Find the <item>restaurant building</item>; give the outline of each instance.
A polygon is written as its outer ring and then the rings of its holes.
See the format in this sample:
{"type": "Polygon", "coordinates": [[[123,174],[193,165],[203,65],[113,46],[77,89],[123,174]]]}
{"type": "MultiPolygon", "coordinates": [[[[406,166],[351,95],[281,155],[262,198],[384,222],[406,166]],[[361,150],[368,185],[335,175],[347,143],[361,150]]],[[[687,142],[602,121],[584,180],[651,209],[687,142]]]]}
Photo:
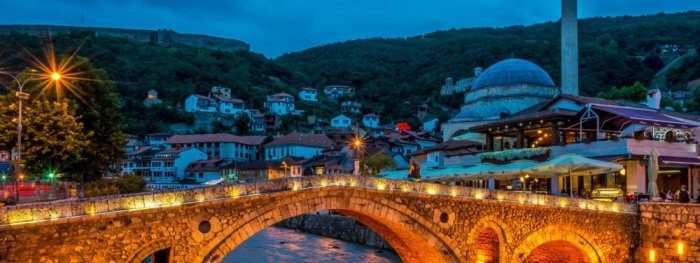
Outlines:
{"type": "Polygon", "coordinates": [[[454,160],[445,164],[444,156],[429,148],[423,151],[426,155],[421,166],[424,180],[445,182],[496,189],[524,190],[554,194],[599,195],[607,194],[616,197],[623,195],[648,194],[650,183],[655,182],[658,188],[656,195],[670,191],[675,192],[683,185],[687,185],[693,197],[700,193],[700,160],[697,149],[699,116],[660,109],[660,91],[649,91],[647,104],[618,100],[609,100],[565,94],[561,94],[547,102],[534,106],[512,115],[470,127],[469,132],[482,134],[484,151],[451,153],[454,160]],[[648,174],[650,159],[656,161],[658,169],[656,180],[650,180],[648,174]]]}

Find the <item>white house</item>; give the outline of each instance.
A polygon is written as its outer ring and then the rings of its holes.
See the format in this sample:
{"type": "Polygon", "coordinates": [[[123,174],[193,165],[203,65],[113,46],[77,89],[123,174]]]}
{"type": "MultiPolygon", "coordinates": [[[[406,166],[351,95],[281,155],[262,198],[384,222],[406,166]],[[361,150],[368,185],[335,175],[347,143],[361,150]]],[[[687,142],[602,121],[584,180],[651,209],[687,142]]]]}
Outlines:
{"type": "Polygon", "coordinates": [[[265,152],[265,156],[266,160],[278,160],[288,156],[295,157],[311,158],[312,157],[322,155],[322,151],[329,148],[334,145],[333,141],[323,134],[306,134],[294,132],[281,137],[280,137],[265,145],[264,144],[265,152]]]}
{"type": "Polygon", "coordinates": [[[331,127],[338,128],[349,128],[352,124],[352,119],[342,114],[331,119],[331,127]]]}
{"type": "Polygon", "coordinates": [[[168,138],[169,138],[173,135],[172,134],[164,133],[154,133],[150,134],[145,135],[145,143],[146,145],[155,146],[164,145],[168,138]]]}
{"type": "Polygon", "coordinates": [[[215,100],[209,97],[204,96],[196,94],[193,94],[188,97],[185,102],[185,112],[195,112],[216,113],[217,111],[217,104],[215,100]]]}
{"type": "Polygon", "coordinates": [[[231,98],[231,89],[227,87],[215,86],[211,88],[211,92],[213,96],[219,99],[231,98]]]}
{"type": "Polygon", "coordinates": [[[271,95],[268,95],[265,103],[265,107],[272,113],[279,115],[287,115],[295,111],[294,98],[292,95],[282,92],[284,93],[279,93],[271,95]]]}
{"type": "Polygon", "coordinates": [[[240,99],[234,98],[223,98],[218,101],[219,108],[219,112],[224,115],[237,115],[244,111],[244,101],[240,99]]]}
{"type": "Polygon", "coordinates": [[[157,152],[151,160],[149,177],[145,178],[150,182],[161,183],[173,183],[185,178],[185,169],[193,162],[207,159],[207,155],[203,152],[195,148],[179,147],[169,149],[157,152]]]}
{"type": "Polygon", "coordinates": [[[220,170],[221,170],[225,163],[223,159],[212,159],[210,160],[204,160],[196,161],[190,164],[186,169],[186,179],[198,183],[203,183],[215,180],[221,179],[222,177],[220,170]]]}
{"type": "Polygon", "coordinates": [[[299,95],[299,98],[304,101],[309,101],[316,102],[317,100],[317,90],[312,88],[308,88],[304,87],[306,88],[302,88],[298,95],[299,95]]]}
{"type": "Polygon", "coordinates": [[[174,135],[166,141],[167,145],[173,148],[184,147],[188,147],[195,148],[205,153],[211,159],[222,159],[226,161],[238,161],[255,160],[258,152],[265,137],[263,136],[239,136],[231,134],[190,134],[188,135],[174,135]]]}
{"type": "Polygon", "coordinates": [[[363,116],[362,123],[366,128],[379,128],[379,121],[380,117],[378,115],[374,114],[368,114],[363,116]]]}
{"type": "Polygon", "coordinates": [[[250,127],[250,131],[255,132],[265,132],[266,127],[265,124],[265,115],[263,114],[258,110],[250,110],[250,120],[251,118],[250,127]]]}
{"type": "Polygon", "coordinates": [[[324,92],[325,96],[329,98],[334,99],[345,96],[353,96],[354,94],[354,88],[349,86],[329,85],[331,86],[325,86],[324,88],[324,92]]]}

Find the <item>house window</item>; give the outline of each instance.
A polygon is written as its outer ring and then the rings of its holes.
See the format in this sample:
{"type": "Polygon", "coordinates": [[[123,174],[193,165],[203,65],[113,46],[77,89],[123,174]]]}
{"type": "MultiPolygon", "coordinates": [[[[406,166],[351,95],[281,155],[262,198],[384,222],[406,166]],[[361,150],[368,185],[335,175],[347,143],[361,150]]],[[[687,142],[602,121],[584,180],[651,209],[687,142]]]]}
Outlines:
{"type": "Polygon", "coordinates": [[[198,176],[200,178],[204,178],[204,174],[203,173],[199,173],[198,176]]]}
{"type": "Polygon", "coordinates": [[[343,120],[343,123],[346,124],[348,123],[348,120],[343,120]]]}
{"type": "Polygon", "coordinates": [[[165,167],[173,167],[173,162],[171,161],[166,161],[165,163],[165,167]]]}

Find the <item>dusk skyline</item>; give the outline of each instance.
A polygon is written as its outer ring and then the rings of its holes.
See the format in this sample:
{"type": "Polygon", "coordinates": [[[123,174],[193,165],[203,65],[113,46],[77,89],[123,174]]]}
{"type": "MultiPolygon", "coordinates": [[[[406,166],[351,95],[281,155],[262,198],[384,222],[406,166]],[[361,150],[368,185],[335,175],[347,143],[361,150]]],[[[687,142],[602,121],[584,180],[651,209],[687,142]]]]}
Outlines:
{"type": "MultiPolygon", "coordinates": [[[[251,44],[251,50],[272,57],[324,44],[360,38],[383,37],[406,37],[453,28],[488,27],[500,27],[512,25],[527,25],[558,20],[560,6],[559,1],[544,0],[526,1],[442,1],[437,4],[418,0],[404,1],[355,1],[349,2],[308,0],[291,2],[287,1],[261,0],[240,2],[203,0],[194,5],[187,1],[163,1],[157,0],[135,1],[114,1],[64,0],[48,2],[35,0],[7,2],[0,12],[0,24],[41,24],[142,29],[170,29],[183,33],[204,34],[241,40],[251,44]]],[[[616,0],[610,1],[595,0],[579,2],[579,17],[585,17],[655,14],[661,12],[672,13],[700,9],[700,2],[685,0],[651,1],[616,0]]]]}

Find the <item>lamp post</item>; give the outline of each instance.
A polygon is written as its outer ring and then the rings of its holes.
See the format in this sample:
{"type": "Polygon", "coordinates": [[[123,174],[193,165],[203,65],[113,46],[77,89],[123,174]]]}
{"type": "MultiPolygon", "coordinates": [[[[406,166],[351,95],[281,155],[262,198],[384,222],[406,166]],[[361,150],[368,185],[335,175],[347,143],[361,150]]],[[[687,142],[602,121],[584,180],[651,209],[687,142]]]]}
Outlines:
{"type": "Polygon", "coordinates": [[[363,141],[358,136],[353,140],[352,145],[356,150],[355,156],[354,165],[353,175],[360,175],[360,166],[361,152],[360,152],[363,145],[363,141]]]}
{"type": "MultiPolygon", "coordinates": [[[[21,160],[22,126],[22,99],[29,99],[29,94],[23,92],[24,87],[27,82],[34,79],[29,77],[21,81],[17,76],[0,70],[0,74],[11,77],[15,81],[18,86],[18,90],[15,94],[18,99],[18,108],[17,131],[17,161],[16,176],[15,197],[16,203],[19,203],[19,182],[22,176],[21,175],[22,164],[21,160]]],[[[54,81],[59,81],[61,78],[61,74],[57,72],[51,73],[51,79],[54,81]]],[[[31,70],[31,72],[35,72],[37,70],[31,70]]]]}
{"type": "Polygon", "coordinates": [[[15,197],[16,203],[19,203],[19,183],[21,172],[21,146],[22,138],[21,140],[22,126],[22,99],[28,99],[29,94],[23,92],[24,86],[31,78],[27,78],[21,82],[16,76],[9,73],[0,71],[0,74],[11,77],[15,81],[18,86],[19,91],[15,93],[18,99],[18,108],[17,131],[17,161],[16,174],[15,197]]]}

